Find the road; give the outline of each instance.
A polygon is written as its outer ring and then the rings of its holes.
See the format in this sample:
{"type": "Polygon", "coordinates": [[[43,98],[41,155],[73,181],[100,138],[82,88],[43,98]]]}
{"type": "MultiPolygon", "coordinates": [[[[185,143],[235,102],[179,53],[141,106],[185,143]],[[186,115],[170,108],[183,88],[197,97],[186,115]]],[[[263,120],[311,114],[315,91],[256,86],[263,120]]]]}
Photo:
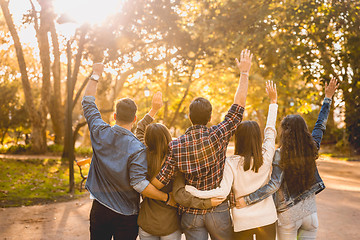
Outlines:
{"type": "MultiPolygon", "coordinates": [[[[330,158],[318,160],[318,164],[321,175],[327,187],[324,191],[317,196],[317,201],[319,220],[320,226],[317,239],[324,240],[359,239],[360,231],[360,162],[352,162],[338,161],[330,158]]],[[[78,240],[89,239],[89,233],[88,229],[89,225],[88,219],[91,203],[87,196],[80,199],[68,202],[37,206],[0,209],[0,239],[8,240],[19,239],[41,239],[45,240],[52,239],[71,239],[78,240]]]]}

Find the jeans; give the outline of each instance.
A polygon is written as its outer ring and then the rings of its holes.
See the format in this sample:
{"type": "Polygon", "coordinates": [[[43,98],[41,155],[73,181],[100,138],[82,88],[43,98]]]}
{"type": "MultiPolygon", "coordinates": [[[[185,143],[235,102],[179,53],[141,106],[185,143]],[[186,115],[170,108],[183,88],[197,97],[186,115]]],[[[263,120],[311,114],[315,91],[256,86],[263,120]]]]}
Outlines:
{"type": "Polygon", "coordinates": [[[150,235],[152,234],[145,232],[140,226],[139,228],[139,234],[140,240],[181,240],[181,236],[182,234],[180,230],[178,230],[166,236],[158,236],[150,235]]]}
{"type": "Polygon", "coordinates": [[[253,240],[255,234],[255,239],[258,240],[275,240],[276,238],[276,223],[274,223],[272,224],[256,228],[246,230],[238,232],[235,232],[234,231],[232,240],[253,240]]]}
{"type": "Polygon", "coordinates": [[[317,214],[316,212],[314,213],[309,215],[291,224],[278,226],[277,231],[279,240],[298,240],[296,239],[305,240],[312,240],[316,239],[317,230],[319,225],[318,220],[317,214]]]}
{"type": "Polygon", "coordinates": [[[90,214],[90,240],[110,240],[113,236],[115,240],[135,240],[138,234],[137,215],[132,215],[128,216],[117,213],[106,207],[100,203],[94,199],[90,214]]]}
{"type": "Polygon", "coordinates": [[[184,232],[187,240],[208,240],[208,234],[210,234],[212,240],[227,240],[231,238],[232,232],[232,223],[230,215],[229,208],[227,201],[221,204],[215,208],[212,212],[209,212],[204,215],[198,215],[186,213],[182,215],[181,225],[184,232]]]}

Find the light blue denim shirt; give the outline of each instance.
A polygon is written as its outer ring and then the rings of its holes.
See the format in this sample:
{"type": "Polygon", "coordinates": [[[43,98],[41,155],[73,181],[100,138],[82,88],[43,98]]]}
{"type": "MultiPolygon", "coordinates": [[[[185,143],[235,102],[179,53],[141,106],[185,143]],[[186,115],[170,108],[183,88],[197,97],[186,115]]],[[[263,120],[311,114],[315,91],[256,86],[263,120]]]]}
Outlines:
{"type": "MultiPolygon", "coordinates": [[[[302,200],[315,193],[316,194],[326,188],[319,174],[317,167],[315,173],[315,182],[313,186],[309,189],[299,194],[291,195],[287,188],[286,182],[283,181],[284,176],[283,171],[279,165],[280,161],[280,149],[277,149],[274,156],[273,165],[272,163],[273,168],[271,178],[268,183],[254,192],[244,197],[244,199],[247,205],[253,204],[263,200],[273,194],[274,201],[278,212],[283,212],[302,200]]],[[[329,113],[332,100],[329,98],[325,98],[322,106],[316,123],[314,128],[312,132],[312,136],[319,150],[321,142],[324,133],[326,129],[326,125],[329,113]]]]}
{"type": "Polygon", "coordinates": [[[89,127],[90,135],[93,151],[92,161],[85,187],[95,199],[105,206],[118,213],[125,215],[134,215],[138,213],[139,209],[140,194],[147,186],[149,182],[146,178],[147,169],[146,152],[146,147],[137,139],[133,133],[128,130],[117,125],[111,126],[102,120],[101,115],[95,103],[95,97],[91,96],[85,96],[82,101],[83,112],[89,127]]]}

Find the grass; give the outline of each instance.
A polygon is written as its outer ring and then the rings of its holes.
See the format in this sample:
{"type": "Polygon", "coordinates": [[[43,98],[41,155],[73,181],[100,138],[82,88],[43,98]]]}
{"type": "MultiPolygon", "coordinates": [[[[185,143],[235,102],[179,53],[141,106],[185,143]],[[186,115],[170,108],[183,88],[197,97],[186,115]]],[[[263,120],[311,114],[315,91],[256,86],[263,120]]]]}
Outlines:
{"type": "Polygon", "coordinates": [[[69,195],[68,190],[69,172],[67,166],[61,165],[61,160],[53,160],[47,159],[41,160],[37,159],[33,160],[0,159],[0,207],[10,207],[48,203],[59,201],[64,201],[76,198],[87,191],[80,192],[79,189],[81,178],[78,167],[74,165],[75,173],[75,195],[69,195]]]}

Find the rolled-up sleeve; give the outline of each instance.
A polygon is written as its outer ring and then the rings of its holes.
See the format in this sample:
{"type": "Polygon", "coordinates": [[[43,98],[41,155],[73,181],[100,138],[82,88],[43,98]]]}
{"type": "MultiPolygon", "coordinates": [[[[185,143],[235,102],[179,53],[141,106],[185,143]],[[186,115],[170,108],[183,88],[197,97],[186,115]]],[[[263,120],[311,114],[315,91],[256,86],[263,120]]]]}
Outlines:
{"type": "Polygon", "coordinates": [[[233,104],[226,115],[224,121],[210,128],[212,129],[214,134],[215,134],[221,139],[227,142],[229,141],[238,126],[241,122],[243,118],[243,115],[244,109],[241,105],[233,104]]]}
{"type": "Polygon", "coordinates": [[[102,120],[100,112],[97,107],[95,103],[95,97],[93,96],[84,96],[82,101],[82,105],[84,116],[88,124],[90,132],[92,132],[99,126],[104,126],[108,127],[110,125],[108,124],[102,120]]]}
{"type": "Polygon", "coordinates": [[[135,190],[140,193],[148,186],[150,182],[146,179],[147,169],[146,153],[146,149],[145,148],[140,151],[136,153],[131,156],[131,160],[129,162],[129,170],[130,184],[134,189],[135,190]]]}
{"type": "Polygon", "coordinates": [[[177,170],[175,157],[174,159],[173,155],[171,142],[169,148],[169,152],[167,156],[164,164],[158,175],[157,174],[156,179],[160,181],[162,184],[167,185],[174,176],[177,170]]]}

